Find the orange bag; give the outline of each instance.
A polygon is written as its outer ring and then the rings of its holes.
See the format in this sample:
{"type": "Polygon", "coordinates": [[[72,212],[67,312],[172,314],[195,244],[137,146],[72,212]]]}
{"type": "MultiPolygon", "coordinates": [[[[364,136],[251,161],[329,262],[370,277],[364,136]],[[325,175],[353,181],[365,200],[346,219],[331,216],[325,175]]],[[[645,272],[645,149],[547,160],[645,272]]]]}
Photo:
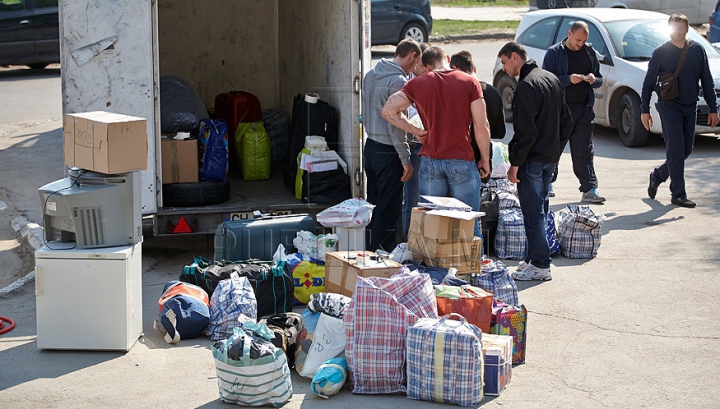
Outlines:
{"type": "Polygon", "coordinates": [[[455,313],[462,315],[468,322],[477,326],[482,332],[489,333],[492,314],[493,297],[492,293],[487,292],[480,288],[469,285],[465,285],[458,287],[443,285],[436,285],[435,289],[439,316],[455,313]]]}

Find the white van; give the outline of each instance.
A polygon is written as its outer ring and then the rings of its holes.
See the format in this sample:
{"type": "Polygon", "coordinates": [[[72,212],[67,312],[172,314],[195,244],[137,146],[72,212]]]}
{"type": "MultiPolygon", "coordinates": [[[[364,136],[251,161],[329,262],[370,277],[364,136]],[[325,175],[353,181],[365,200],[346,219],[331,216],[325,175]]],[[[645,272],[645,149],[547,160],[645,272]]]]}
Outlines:
{"type": "Polygon", "coordinates": [[[545,9],[589,7],[634,9],[661,12],[670,15],[676,13],[682,13],[688,17],[690,24],[702,24],[708,22],[708,15],[712,13],[715,8],[716,0],[529,0],[529,10],[545,9]]]}

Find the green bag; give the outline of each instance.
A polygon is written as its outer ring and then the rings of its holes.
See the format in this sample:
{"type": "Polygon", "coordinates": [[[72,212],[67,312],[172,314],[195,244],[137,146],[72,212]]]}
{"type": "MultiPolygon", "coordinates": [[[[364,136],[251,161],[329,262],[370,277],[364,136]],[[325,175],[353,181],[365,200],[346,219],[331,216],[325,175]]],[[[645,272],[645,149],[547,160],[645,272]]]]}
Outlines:
{"type": "Polygon", "coordinates": [[[269,137],[264,127],[263,122],[254,122],[250,123],[239,123],[235,137],[235,143],[241,163],[241,169],[244,180],[266,180],[270,178],[271,162],[271,145],[269,137]]]}

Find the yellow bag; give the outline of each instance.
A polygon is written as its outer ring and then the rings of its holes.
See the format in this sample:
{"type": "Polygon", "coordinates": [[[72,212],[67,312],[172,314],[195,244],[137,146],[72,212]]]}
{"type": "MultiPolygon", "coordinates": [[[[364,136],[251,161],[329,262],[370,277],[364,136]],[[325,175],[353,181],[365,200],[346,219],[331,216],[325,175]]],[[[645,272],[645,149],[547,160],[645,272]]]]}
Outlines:
{"type": "Polygon", "coordinates": [[[293,271],[293,278],[295,287],[294,291],[295,305],[306,305],[310,300],[310,295],[314,293],[325,292],[325,266],[314,263],[310,261],[302,261],[297,265],[293,271]]]}

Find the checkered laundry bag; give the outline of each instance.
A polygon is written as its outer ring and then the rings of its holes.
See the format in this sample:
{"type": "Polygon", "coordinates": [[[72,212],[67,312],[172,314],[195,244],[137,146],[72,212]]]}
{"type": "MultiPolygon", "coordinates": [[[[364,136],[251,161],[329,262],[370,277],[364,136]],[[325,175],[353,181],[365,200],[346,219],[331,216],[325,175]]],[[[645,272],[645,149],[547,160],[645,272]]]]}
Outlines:
{"type": "Polygon", "coordinates": [[[289,116],[287,112],[273,108],[262,111],[262,119],[266,131],[270,140],[271,146],[271,163],[274,165],[281,163],[285,160],[287,152],[287,143],[289,136],[289,116]]]}
{"type": "Polygon", "coordinates": [[[469,323],[459,314],[449,314],[439,319],[423,318],[407,329],[407,394],[408,398],[456,404],[463,406],[474,406],[480,403],[483,398],[483,380],[484,366],[481,340],[482,334],[479,328],[469,323]],[[453,316],[461,321],[449,320],[453,316]]]}
{"type": "Polygon", "coordinates": [[[590,259],[596,257],[601,241],[601,225],[604,220],[604,216],[595,214],[588,206],[567,205],[565,209],[561,210],[558,214],[558,239],[562,255],[568,258],[581,259],[590,259]]]}
{"type": "Polygon", "coordinates": [[[501,210],[498,219],[498,223],[495,241],[495,252],[498,258],[503,259],[524,260],[527,250],[527,243],[522,212],[519,208],[513,208],[511,209],[501,210]]]}
{"type": "Polygon", "coordinates": [[[233,335],[233,328],[238,326],[238,318],[244,316],[257,320],[257,303],[255,295],[251,285],[246,277],[241,277],[234,271],[228,279],[220,281],[212,295],[210,303],[210,323],[206,330],[212,341],[215,341],[228,338],[233,335]]]}
{"type": "Polygon", "coordinates": [[[548,245],[550,251],[550,255],[555,255],[560,254],[560,248],[559,243],[557,237],[557,231],[555,223],[555,215],[552,209],[549,207],[546,219],[547,219],[547,226],[546,233],[548,245]]]}
{"type": "Polygon", "coordinates": [[[504,263],[498,260],[494,262],[494,266],[489,269],[473,274],[471,278],[471,284],[484,290],[493,293],[495,299],[512,306],[518,305],[518,290],[515,282],[504,263]]]}
{"type": "Polygon", "coordinates": [[[404,268],[390,278],[376,277],[358,277],[352,300],[344,312],[343,319],[347,336],[346,357],[352,380],[354,384],[352,392],[362,394],[375,394],[406,393],[406,369],[405,365],[406,353],[406,330],[420,318],[437,318],[437,309],[435,293],[429,276],[404,268]]]}

